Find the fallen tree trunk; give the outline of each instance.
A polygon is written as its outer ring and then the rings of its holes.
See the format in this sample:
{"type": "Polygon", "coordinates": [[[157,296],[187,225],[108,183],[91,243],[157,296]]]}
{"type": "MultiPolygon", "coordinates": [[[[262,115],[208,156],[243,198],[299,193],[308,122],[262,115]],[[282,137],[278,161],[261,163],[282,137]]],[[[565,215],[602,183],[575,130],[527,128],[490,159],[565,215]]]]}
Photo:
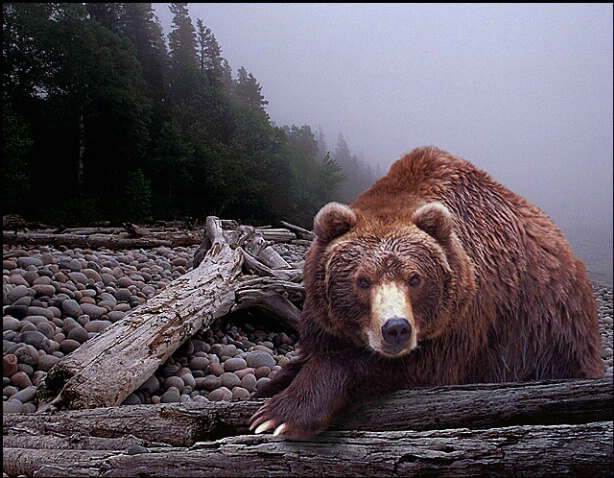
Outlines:
{"type": "Polygon", "coordinates": [[[152,232],[135,238],[129,233],[114,234],[106,233],[92,233],[86,234],[70,233],[32,232],[17,232],[3,231],[3,244],[21,246],[40,246],[44,245],[57,247],[62,246],[70,247],[97,248],[103,247],[111,249],[150,248],[164,246],[168,247],[187,246],[200,244],[202,240],[202,235],[192,232],[162,232],[158,233],[152,232]]]}
{"type": "Polygon", "coordinates": [[[575,476],[612,477],[612,422],[595,422],[580,425],[520,426],[482,430],[458,429],[421,432],[409,431],[387,432],[328,432],[309,442],[284,441],[268,435],[230,437],[212,442],[200,442],[189,448],[146,448],[134,447],[122,451],[25,449],[4,447],[3,451],[4,471],[13,476],[20,474],[49,477],[80,476],[100,477],[209,476],[444,476],[452,477],[492,475],[499,476],[575,476]]]}
{"type": "Polygon", "coordinates": [[[345,417],[331,430],[309,441],[291,442],[265,435],[252,435],[247,430],[249,416],[262,404],[263,400],[253,401],[129,406],[31,415],[7,414],[3,416],[4,471],[10,475],[47,476],[252,476],[281,474],[299,476],[387,476],[435,474],[445,476],[472,476],[490,474],[501,476],[612,476],[612,379],[601,379],[456,386],[408,390],[396,393],[386,399],[364,407],[345,417]]]}
{"type": "MultiPolygon", "coordinates": [[[[195,268],[172,282],[144,305],[136,309],[54,365],[38,389],[39,410],[67,408],[71,409],[92,408],[118,405],[144,382],[189,338],[217,319],[233,311],[249,307],[259,307],[270,311],[292,328],[297,328],[299,310],[291,301],[301,302],[304,291],[302,285],[292,282],[301,280],[301,271],[291,268],[281,257],[277,258],[266,243],[259,245],[255,255],[243,250],[237,241],[249,251],[251,243],[263,241],[259,229],[247,228],[224,231],[220,220],[210,216],[207,220],[205,237],[195,268]],[[248,257],[251,268],[270,276],[261,278],[242,274],[242,268],[248,257]],[[260,254],[271,264],[276,261],[283,269],[272,269],[260,262],[260,254]]],[[[275,238],[281,235],[275,230],[275,238]]]]}
{"type": "MultiPolygon", "coordinates": [[[[361,430],[373,432],[462,428],[483,428],[519,425],[542,425],[579,424],[614,419],[612,379],[596,380],[566,380],[520,383],[466,385],[407,390],[398,392],[385,399],[363,407],[341,418],[331,429],[339,431],[361,430]]],[[[3,419],[4,446],[16,446],[17,438],[23,445],[31,438],[69,436],[78,430],[81,435],[103,438],[119,438],[127,433],[146,442],[161,442],[174,446],[189,446],[199,441],[250,433],[248,429],[249,418],[262,405],[263,400],[232,402],[188,403],[112,407],[89,410],[72,410],[49,414],[24,415],[18,414],[4,414],[3,419]]]]}

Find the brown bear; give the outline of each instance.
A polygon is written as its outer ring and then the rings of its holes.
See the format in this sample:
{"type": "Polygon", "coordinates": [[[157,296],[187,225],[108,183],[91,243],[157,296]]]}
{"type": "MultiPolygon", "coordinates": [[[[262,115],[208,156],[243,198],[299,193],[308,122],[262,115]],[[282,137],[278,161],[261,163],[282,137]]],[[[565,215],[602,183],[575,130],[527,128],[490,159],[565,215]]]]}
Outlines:
{"type": "Polygon", "coordinates": [[[584,265],[573,253],[562,233],[545,213],[468,162],[433,147],[417,149],[398,160],[385,175],[348,207],[334,202],[323,207],[313,221],[316,238],[307,255],[304,269],[305,301],[300,330],[300,357],[280,370],[273,380],[257,392],[256,397],[273,397],[252,416],[251,425],[257,433],[274,428],[274,434],[293,439],[306,439],[326,429],[339,414],[399,389],[420,386],[574,378],[597,378],[603,376],[604,364],[600,357],[601,344],[596,303],[584,265]]]}

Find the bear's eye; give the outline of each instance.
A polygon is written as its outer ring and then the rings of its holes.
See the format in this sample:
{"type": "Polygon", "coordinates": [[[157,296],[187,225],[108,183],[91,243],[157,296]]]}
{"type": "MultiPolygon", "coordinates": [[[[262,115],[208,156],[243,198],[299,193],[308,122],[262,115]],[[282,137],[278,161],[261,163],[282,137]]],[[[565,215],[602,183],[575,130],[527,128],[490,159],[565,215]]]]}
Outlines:
{"type": "Polygon", "coordinates": [[[418,274],[417,273],[410,276],[408,283],[410,287],[415,287],[419,286],[422,282],[422,277],[418,274]]]}
{"type": "Polygon", "coordinates": [[[359,277],[357,281],[357,284],[359,288],[363,289],[367,289],[369,288],[371,284],[369,280],[367,278],[363,277],[359,277]]]}

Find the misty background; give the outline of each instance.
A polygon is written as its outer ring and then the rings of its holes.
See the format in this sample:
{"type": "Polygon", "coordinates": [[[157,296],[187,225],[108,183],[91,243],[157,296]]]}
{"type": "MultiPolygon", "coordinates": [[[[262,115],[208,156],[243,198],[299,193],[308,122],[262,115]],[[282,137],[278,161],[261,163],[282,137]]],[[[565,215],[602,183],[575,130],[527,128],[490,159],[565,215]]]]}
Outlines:
{"type": "MultiPolygon", "coordinates": [[[[612,284],[613,152],[613,4],[488,4],[242,4],[188,3],[191,19],[200,18],[214,34],[222,49],[222,55],[235,69],[243,66],[260,81],[271,121],[279,125],[310,125],[315,131],[320,125],[331,149],[341,131],[349,147],[383,172],[404,153],[423,145],[435,145],[476,164],[505,185],[545,210],[561,227],[595,279],[612,284]]],[[[152,4],[166,34],[173,19],[167,4],[152,4]]]]}

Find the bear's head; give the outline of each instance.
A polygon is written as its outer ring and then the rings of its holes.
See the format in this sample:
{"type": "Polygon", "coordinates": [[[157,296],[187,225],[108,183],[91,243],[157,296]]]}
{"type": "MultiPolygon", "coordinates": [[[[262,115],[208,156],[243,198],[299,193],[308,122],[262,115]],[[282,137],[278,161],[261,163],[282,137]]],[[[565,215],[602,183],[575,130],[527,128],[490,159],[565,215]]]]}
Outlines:
{"type": "Polygon", "coordinates": [[[326,332],[356,345],[390,358],[401,357],[416,348],[421,341],[432,339],[441,334],[474,294],[473,267],[454,230],[454,221],[448,209],[440,203],[428,203],[414,210],[409,219],[388,224],[380,219],[363,216],[361,212],[339,203],[329,203],[321,209],[314,221],[316,240],[306,261],[305,286],[316,311],[312,316],[326,332]]]}

